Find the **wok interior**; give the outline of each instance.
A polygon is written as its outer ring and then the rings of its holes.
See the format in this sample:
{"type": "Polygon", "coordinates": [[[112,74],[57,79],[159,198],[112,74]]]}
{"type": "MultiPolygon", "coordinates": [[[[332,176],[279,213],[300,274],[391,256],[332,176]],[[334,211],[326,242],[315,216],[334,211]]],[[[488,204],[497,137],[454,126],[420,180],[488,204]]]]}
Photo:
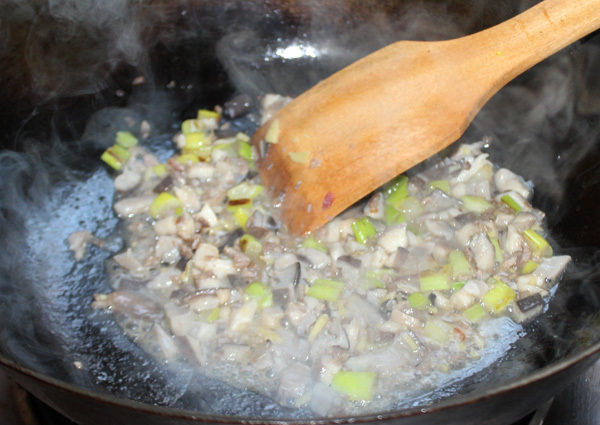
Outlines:
{"type": "MultiPolygon", "coordinates": [[[[89,306],[94,292],[106,292],[109,284],[103,270],[105,260],[122,245],[113,235],[117,221],[112,212],[112,180],[97,158],[127,117],[153,123],[152,143],[160,150],[168,146],[173,123],[203,107],[221,103],[241,92],[255,97],[270,91],[294,95],[360,56],[397,39],[441,39],[472,32],[508,18],[526,5],[518,2],[402,2],[401,6],[380,2],[360,2],[318,7],[317,2],[201,2],[157,2],[126,8],[126,1],[113,1],[114,13],[73,4],[32,6],[9,3],[1,7],[9,36],[1,54],[14,65],[3,70],[1,122],[5,131],[4,146],[15,151],[0,156],[2,174],[0,279],[1,355],[21,365],[78,386],[134,400],[215,414],[255,417],[298,418],[310,413],[281,408],[265,397],[227,386],[184,367],[172,368],[156,362],[127,338],[108,314],[93,312],[89,306]],[[92,248],[83,261],[75,262],[65,242],[69,233],[83,228],[108,241],[106,249],[92,248]],[[24,33],[23,25],[36,22],[36,31],[24,33]],[[133,79],[142,74],[146,82],[135,85],[133,79]]],[[[531,372],[557,363],[600,343],[599,298],[600,185],[599,168],[600,92],[594,79],[599,66],[600,36],[594,34],[576,48],[553,56],[498,93],[479,115],[461,141],[472,142],[488,136],[493,161],[532,180],[535,186],[533,205],[547,213],[547,223],[558,252],[571,255],[574,259],[550,304],[548,312],[526,326],[526,332],[501,360],[485,370],[397,408],[426,405],[434,401],[483,391],[514,380],[525,379],[531,372]]],[[[236,122],[236,127],[252,130],[252,115],[236,122]]]]}

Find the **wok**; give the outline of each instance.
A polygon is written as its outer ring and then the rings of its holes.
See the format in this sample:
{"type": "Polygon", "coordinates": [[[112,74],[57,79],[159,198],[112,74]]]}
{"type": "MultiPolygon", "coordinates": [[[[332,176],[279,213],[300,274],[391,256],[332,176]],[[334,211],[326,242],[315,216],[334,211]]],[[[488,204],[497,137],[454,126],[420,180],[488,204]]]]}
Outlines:
{"type": "MultiPolygon", "coordinates": [[[[197,108],[219,104],[243,92],[255,99],[268,91],[294,95],[362,55],[397,39],[440,39],[466,34],[504,20],[531,4],[514,1],[492,2],[456,1],[365,2],[259,1],[139,2],[116,0],[100,5],[92,1],[33,3],[7,1],[0,5],[1,50],[0,115],[5,150],[0,157],[1,189],[0,241],[0,362],[10,376],[39,398],[80,424],[299,423],[308,420],[308,412],[277,407],[265,396],[231,387],[184,367],[176,369],[155,361],[128,339],[110,316],[90,309],[93,294],[109,290],[103,262],[122,245],[113,228],[118,225],[111,208],[112,186],[110,175],[97,159],[119,128],[146,120],[153,126],[149,144],[166,154],[173,123],[194,114],[197,108]],[[71,232],[85,228],[107,241],[103,248],[93,247],[83,261],[75,262],[64,241],[71,232]]],[[[493,160],[535,182],[534,206],[547,212],[547,223],[556,251],[574,257],[546,312],[523,328],[521,336],[496,362],[381,415],[315,420],[319,423],[476,424],[509,424],[552,397],[598,358],[600,351],[600,168],[600,90],[596,76],[600,67],[600,36],[594,33],[580,44],[547,60],[508,85],[483,109],[461,141],[489,138],[493,160]]],[[[233,123],[234,127],[251,131],[257,109],[233,123]]]]}

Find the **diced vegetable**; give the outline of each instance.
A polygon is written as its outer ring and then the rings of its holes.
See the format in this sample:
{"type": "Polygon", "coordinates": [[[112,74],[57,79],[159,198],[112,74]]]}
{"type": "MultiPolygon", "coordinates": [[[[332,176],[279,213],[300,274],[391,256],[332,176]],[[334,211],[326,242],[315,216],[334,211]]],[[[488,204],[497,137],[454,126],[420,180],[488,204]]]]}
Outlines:
{"type": "Polygon", "coordinates": [[[239,244],[242,251],[251,258],[254,259],[258,258],[262,251],[262,244],[253,236],[248,234],[244,234],[240,239],[239,244]]]}
{"type": "Polygon", "coordinates": [[[199,162],[199,158],[195,155],[190,153],[185,153],[177,157],[177,161],[182,164],[194,163],[198,163],[199,162]]]}
{"type": "Polygon", "coordinates": [[[477,303],[465,309],[463,313],[468,320],[473,323],[475,323],[479,321],[488,314],[486,312],[482,305],[477,303]]]}
{"type": "Polygon", "coordinates": [[[368,401],[373,399],[375,382],[377,376],[375,372],[340,371],[333,375],[331,386],[334,390],[347,396],[352,400],[361,400],[368,401]]]}
{"type": "Polygon", "coordinates": [[[451,193],[450,192],[450,186],[449,181],[444,179],[445,180],[434,180],[429,182],[429,185],[431,189],[438,189],[442,191],[447,194],[451,193]]]}
{"type": "Polygon", "coordinates": [[[101,160],[103,161],[111,167],[116,170],[120,170],[127,161],[131,156],[131,153],[125,148],[119,145],[114,145],[107,149],[101,156],[101,160]]]}
{"type": "Polygon", "coordinates": [[[165,164],[159,164],[152,167],[152,171],[159,177],[160,177],[164,176],[167,172],[167,169],[165,164]]]}
{"type": "Polygon", "coordinates": [[[461,289],[461,288],[465,286],[466,282],[462,281],[460,282],[456,282],[452,283],[451,287],[451,291],[454,292],[455,292],[461,289]]]}
{"type": "Polygon", "coordinates": [[[431,305],[429,298],[424,294],[420,292],[417,292],[410,294],[407,299],[413,309],[414,308],[418,310],[422,310],[426,309],[429,305],[431,305]]]}
{"type": "Polygon", "coordinates": [[[182,122],[181,129],[182,133],[185,135],[189,133],[195,133],[202,132],[203,128],[201,122],[195,119],[189,119],[182,122]]]}
{"type": "Polygon", "coordinates": [[[273,295],[271,289],[263,284],[262,282],[253,282],[245,289],[245,293],[253,298],[257,301],[259,307],[266,308],[273,306],[273,295]]]}
{"type": "Polygon", "coordinates": [[[190,132],[185,134],[185,150],[192,150],[199,149],[203,147],[207,144],[207,139],[205,133],[201,132],[190,132]]]}
{"type": "Polygon", "coordinates": [[[509,194],[506,194],[501,197],[502,202],[503,202],[516,212],[518,212],[522,211],[522,208],[516,200],[509,194]]]}
{"type": "Polygon", "coordinates": [[[406,222],[406,218],[405,218],[404,214],[391,205],[385,205],[384,210],[384,218],[387,225],[390,226],[394,224],[398,224],[406,222]]]}
{"type": "Polygon", "coordinates": [[[240,132],[238,132],[235,137],[237,141],[242,142],[246,142],[246,143],[250,142],[251,139],[250,138],[247,134],[240,132]]]}
{"type": "Polygon", "coordinates": [[[490,232],[488,232],[488,237],[494,249],[495,262],[501,263],[504,259],[503,251],[502,250],[499,245],[498,239],[490,232]]]}
{"type": "Polygon", "coordinates": [[[431,319],[427,321],[424,327],[424,333],[426,337],[432,340],[441,344],[445,344],[449,341],[450,337],[450,333],[451,329],[449,325],[440,320],[436,319],[431,319]]]}
{"type": "Polygon", "coordinates": [[[371,222],[368,217],[364,217],[360,219],[353,222],[351,226],[354,233],[355,239],[362,244],[366,244],[369,238],[375,236],[377,232],[375,226],[371,222]]]}
{"type": "Polygon", "coordinates": [[[265,141],[268,143],[276,144],[279,140],[279,121],[278,119],[274,119],[271,124],[265,136],[265,141]]]}
{"type": "Polygon", "coordinates": [[[450,288],[450,283],[448,277],[448,273],[444,270],[445,271],[430,273],[424,273],[420,275],[420,287],[422,291],[427,292],[435,291],[440,290],[446,290],[450,288]]]}
{"type": "Polygon", "coordinates": [[[248,161],[252,161],[255,159],[253,153],[252,147],[248,142],[242,141],[239,144],[238,152],[239,156],[247,160],[248,161]]]}
{"type": "Polygon", "coordinates": [[[365,277],[371,288],[386,288],[385,282],[381,280],[382,275],[391,273],[391,271],[386,269],[380,270],[370,270],[366,273],[365,277]]]}
{"type": "Polygon", "coordinates": [[[536,270],[539,264],[536,262],[532,260],[528,260],[523,266],[521,270],[521,274],[529,274],[536,270]]]}
{"type": "Polygon", "coordinates": [[[477,196],[467,195],[460,198],[466,211],[477,213],[483,213],[489,209],[493,208],[493,205],[485,199],[477,196]]]}
{"type": "Polygon", "coordinates": [[[323,329],[325,327],[329,320],[329,316],[326,314],[321,314],[317,319],[313,325],[308,335],[307,340],[309,341],[313,341],[323,329]]]}
{"type": "Polygon", "coordinates": [[[411,196],[409,196],[400,202],[398,208],[401,213],[406,220],[411,220],[416,218],[423,214],[423,207],[421,204],[420,200],[411,196]]]}
{"type": "Polygon", "coordinates": [[[232,211],[233,217],[235,221],[240,227],[245,228],[246,225],[250,217],[250,213],[251,209],[246,206],[240,206],[232,208],[232,211]]]}
{"type": "Polygon", "coordinates": [[[402,339],[411,350],[416,351],[419,349],[419,346],[413,337],[408,332],[404,332],[402,335],[402,339]]]}
{"type": "Polygon", "coordinates": [[[408,177],[401,175],[392,180],[384,189],[384,194],[387,195],[386,204],[391,205],[398,208],[401,202],[408,197],[408,177]]]}
{"type": "Polygon", "coordinates": [[[448,261],[452,274],[452,278],[455,279],[466,277],[472,273],[472,268],[465,255],[461,250],[452,250],[448,256],[448,261]]]}
{"type": "Polygon", "coordinates": [[[260,195],[264,191],[264,186],[256,184],[252,184],[245,181],[233,187],[227,191],[227,195],[229,200],[254,199],[260,195]]]}
{"type": "Polygon", "coordinates": [[[201,110],[198,110],[197,117],[199,120],[204,119],[211,119],[218,120],[220,119],[220,115],[218,112],[210,110],[203,109],[199,109],[201,110]]]}
{"type": "Polygon", "coordinates": [[[552,247],[550,245],[547,240],[533,229],[529,229],[522,232],[525,238],[529,245],[536,254],[546,257],[551,257],[553,253],[552,247]]]}
{"type": "Polygon", "coordinates": [[[301,246],[305,248],[310,248],[318,250],[324,252],[328,252],[327,246],[323,243],[319,241],[318,241],[312,236],[308,237],[302,241],[301,246]]]}
{"type": "Polygon", "coordinates": [[[149,209],[149,215],[155,219],[157,219],[167,214],[168,212],[173,211],[178,212],[178,210],[183,208],[183,204],[181,200],[175,196],[167,192],[162,192],[154,199],[149,209]]]}
{"type": "Polygon", "coordinates": [[[326,279],[316,279],[312,284],[306,291],[306,295],[317,299],[329,301],[336,301],[341,295],[343,291],[344,287],[344,283],[339,281],[332,280],[326,279]]]}
{"type": "Polygon", "coordinates": [[[125,131],[121,131],[117,132],[115,140],[117,144],[127,149],[132,147],[138,144],[138,140],[131,132],[125,131]]]}
{"type": "Polygon", "coordinates": [[[498,280],[487,293],[483,295],[482,300],[484,307],[489,311],[493,313],[497,313],[503,310],[515,299],[516,295],[514,290],[501,280],[498,280]]]}

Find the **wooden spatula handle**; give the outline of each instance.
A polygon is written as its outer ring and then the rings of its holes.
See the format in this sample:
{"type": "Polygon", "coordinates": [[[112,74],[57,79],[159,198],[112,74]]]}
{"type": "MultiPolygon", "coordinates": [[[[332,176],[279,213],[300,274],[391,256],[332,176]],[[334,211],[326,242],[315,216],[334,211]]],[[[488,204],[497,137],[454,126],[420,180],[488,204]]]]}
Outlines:
{"type": "Polygon", "coordinates": [[[474,56],[485,69],[497,67],[495,74],[502,69],[502,77],[497,81],[498,89],[518,75],[558,51],[595,30],[600,26],[600,0],[545,0],[513,18],[493,27],[467,37],[472,44],[474,56]]]}

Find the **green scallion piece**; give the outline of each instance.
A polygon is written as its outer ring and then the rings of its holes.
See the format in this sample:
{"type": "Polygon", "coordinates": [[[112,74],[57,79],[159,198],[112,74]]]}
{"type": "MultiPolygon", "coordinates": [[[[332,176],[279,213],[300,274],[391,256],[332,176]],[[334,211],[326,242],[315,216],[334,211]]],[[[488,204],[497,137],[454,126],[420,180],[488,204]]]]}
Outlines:
{"type": "Polygon", "coordinates": [[[356,240],[362,244],[366,244],[369,238],[375,236],[377,232],[375,226],[371,222],[368,217],[364,217],[360,219],[353,222],[351,226],[356,240]]]}
{"type": "Polygon", "coordinates": [[[138,144],[138,140],[131,132],[127,131],[121,131],[117,132],[115,140],[117,144],[127,149],[132,147],[138,144]]]}
{"type": "Polygon", "coordinates": [[[336,301],[341,295],[343,291],[344,287],[344,283],[339,281],[332,280],[326,279],[316,279],[306,291],[306,295],[317,299],[329,301],[336,301]]]}
{"type": "Polygon", "coordinates": [[[305,248],[310,248],[318,250],[322,252],[328,252],[328,248],[327,247],[324,243],[317,240],[312,236],[308,237],[302,241],[301,246],[305,248]]]}
{"type": "Polygon", "coordinates": [[[450,186],[449,181],[444,179],[445,180],[434,180],[429,182],[429,187],[432,189],[438,189],[442,191],[447,194],[450,194],[450,186]]]}
{"type": "Polygon", "coordinates": [[[415,292],[408,295],[407,299],[410,304],[412,308],[419,310],[424,310],[431,304],[429,298],[424,294],[420,292],[415,292]]]}
{"type": "Polygon", "coordinates": [[[254,199],[260,195],[264,191],[264,186],[256,184],[252,184],[247,182],[243,182],[231,188],[227,192],[227,196],[229,200],[254,199]]]}
{"type": "Polygon", "coordinates": [[[513,197],[508,194],[506,194],[501,197],[501,201],[508,205],[508,206],[516,212],[518,212],[522,211],[522,207],[519,204],[513,197]]]}
{"type": "Polygon", "coordinates": [[[262,244],[253,236],[249,234],[245,234],[240,238],[239,243],[240,249],[250,258],[254,259],[258,258],[262,251],[262,244]]]}
{"type": "Polygon", "coordinates": [[[257,300],[259,306],[263,308],[267,308],[273,306],[273,297],[271,289],[262,283],[257,281],[250,284],[245,290],[246,294],[253,298],[257,300]]]}
{"type": "Polygon", "coordinates": [[[149,209],[149,215],[155,219],[157,219],[164,215],[168,212],[173,210],[176,212],[184,206],[181,200],[175,196],[167,192],[162,192],[154,199],[149,209]]]}
{"type": "Polygon", "coordinates": [[[493,313],[497,313],[503,310],[515,299],[516,295],[514,290],[501,280],[497,280],[490,290],[482,297],[483,306],[489,311],[493,313]]]}
{"type": "Polygon", "coordinates": [[[184,134],[185,138],[185,150],[194,150],[199,149],[205,146],[207,142],[206,134],[202,132],[190,132],[184,134]]]}
{"type": "Polygon", "coordinates": [[[182,133],[185,135],[192,133],[202,132],[203,128],[201,122],[195,119],[189,119],[182,122],[181,129],[182,133]]]}
{"type": "Polygon", "coordinates": [[[445,344],[449,341],[450,337],[450,326],[442,321],[437,319],[428,320],[424,327],[424,333],[426,337],[432,340],[441,344],[445,344]]]}
{"type": "Polygon", "coordinates": [[[332,376],[331,388],[340,393],[346,395],[349,399],[358,401],[362,400],[367,401],[372,400],[374,395],[374,388],[377,374],[373,372],[339,371],[332,376]]]}
{"type": "Polygon", "coordinates": [[[477,213],[479,214],[484,212],[493,207],[491,203],[485,199],[481,197],[469,195],[466,195],[460,198],[466,211],[477,213]]]}
{"type": "Polygon", "coordinates": [[[475,304],[464,310],[463,314],[471,323],[475,323],[479,321],[488,314],[486,313],[485,309],[480,305],[482,304],[475,304]]]}
{"type": "Polygon", "coordinates": [[[546,257],[552,257],[553,252],[552,248],[547,240],[541,235],[532,229],[528,229],[523,232],[524,236],[529,245],[536,254],[546,257]]]}
{"type": "Polygon", "coordinates": [[[456,282],[452,283],[451,288],[451,292],[455,292],[459,290],[463,287],[465,286],[466,282],[462,281],[458,282],[456,282]]]}
{"type": "Polygon", "coordinates": [[[249,143],[244,141],[240,141],[239,144],[238,152],[239,156],[247,160],[248,161],[254,161],[255,159],[253,153],[252,147],[249,143]]]}
{"type": "Polygon", "coordinates": [[[521,274],[529,274],[535,271],[539,265],[538,263],[532,260],[528,260],[523,266],[521,270],[521,274]]]}
{"type": "Polygon", "coordinates": [[[401,175],[394,179],[384,187],[384,193],[386,196],[386,204],[391,205],[397,208],[402,201],[408,197],[408,177],[401,175]]]}
{"type": "Polygon", "coordinates": [[[446,290],[450,288],[450,285],[447,272],[441,271],[442,272],[426,273],[422,274],[419,279],[421,291],[428,292],[440,290],[446,290]]]}
{"type": "Polygon", "coordinates": [[[465,255],[461,250],[452,250],[448,256],[448,261],[452,274],[452,278],[455,279],[462,278],[468,276],[472,273],[472,268],[465,255]]]}
{"type": "Polygon", "coordinates": [[[398,210],[392,205],[385,205],[384,212],[384,218],[387,225],[389,226],[406,222],[406,219],[403,213],[398,210]]]}

